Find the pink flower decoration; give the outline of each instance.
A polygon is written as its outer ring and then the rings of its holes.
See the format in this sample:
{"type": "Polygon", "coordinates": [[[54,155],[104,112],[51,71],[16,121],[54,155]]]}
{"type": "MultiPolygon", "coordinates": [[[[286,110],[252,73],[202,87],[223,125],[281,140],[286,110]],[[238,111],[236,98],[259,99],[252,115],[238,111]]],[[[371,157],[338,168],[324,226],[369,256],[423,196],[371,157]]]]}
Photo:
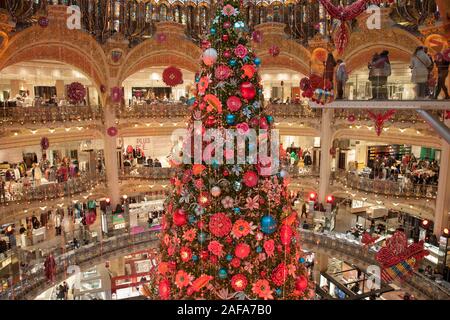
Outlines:
{"type": "Polygon", "coordinates": [[[240,123],[236,126],[237,128],[238,133],[242,135],[246,134],[249,130],[249,125],[245,122],[241,123],[240,123]]]}
{"type": "Polygon", "coordinates": [[[231,68],[225,65],[220,65],[216,68],[215,73],[215,77],[220,81],[228,79],[231,76],[232,72],[231,68]]]}
{"type": "Polygon", "coordinates": [[[235,48],[234,52],[236,56],[242,59],[247,55],[248,51],[246,47],[244,45],[240,44],[235,48]]]}
{"type": "Polygon", "coordinates": [[[274,255],[274,251],[275,247],[274,240],[272,239],[269,240],[264,242],[264,249],[268,256],[269,257],[273,256],[274,255]]]}
{"type": "Polygon", "coordinates": [[[160,34],[157,34],[156,38],[158,43],[162,43],[162,42],[166,41],[167,37],[166,34],[162,33],[158,33],[160,34]]]}
{"type": "Polygon", "coordinates": [[[258,183],[258,176],[256,172],[252,171],[248,171],[244,174],[243,178],[243,181],[246,186],[251,188],[256,186],[258,183]]]}
{"type": "Polygon", "coordinates": [[[258,195],[253,198],[249,197],[246,200],[246,205],[245,207],[250,210],[255,210],[259,209],[259,197],[258,195]]]}
{"type": "Polygon", "coordinates": [[[225,196],[227,197],[223,198],[221,202],[223,206],[225,209],[232,208],[234,205],[234,200],[229,196],[225,196]]]}
{"type": "Polygon", "coordinates": [[[237,111],[241,108],[242,104],[241,100],[236,96],[230,96],[227,100],[227,106],[229,110],[233,112],[237,111]]]}
{"type": "Polygon", "coordinates": [[[237,15],[237,11],[232,5],[228,4],[224,6],[222,10],[222,14],[226,16],[228,16],[237,15]]]}

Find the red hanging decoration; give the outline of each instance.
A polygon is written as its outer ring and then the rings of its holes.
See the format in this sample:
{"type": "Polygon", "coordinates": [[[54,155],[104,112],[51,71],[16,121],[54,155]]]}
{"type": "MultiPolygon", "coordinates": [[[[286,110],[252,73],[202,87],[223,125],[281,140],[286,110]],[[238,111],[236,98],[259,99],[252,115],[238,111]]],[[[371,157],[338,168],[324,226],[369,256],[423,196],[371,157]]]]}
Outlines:
{"type": "Polygon", "coordinates": [[[383,114],[383,113],[376,114],[371,111],[368,111],[369,116],[374,122],[375,126],[375,130],[377,134],[377,136],[381,136],[380,135],[384,126],[385,121],[389,120],[395,113],[395,110],[390,110],[383,114]]]}
{"type": "Polygon", "coordinates": [[[167,85],[172,87],[183,83],[183,76],[181,70],[175,67],[171,66],[170,66],[163,71],[163,75],[162,75],[164,83],[167,85]]]}
{"type": "Polygon", "coordinates": [[[362,13],[366,9],[366,5],[370,0],[359,0],[350,5],[346,7],[339,6],[335,6],[330,0],[318,0],[324,7],[331,16],[331,17],[335,19],[339,19],[341,23],[339,27],[334,36],[335,45],[339,53],[342,54],[349,40],[349,30],[346,22],[350,21],[354,19],[362,13]]]}
{"type": "Polygon", "coordinates": [[[114,127],[109,127],[107,130],[107,134],[112,137],[116,136],[118,132],[118,129],[117,128],[113,126],[114,127]]]}
{"type": "Polygon", "coordinates": [[[408,244],[407,238],[404,232],[400,231],[396,231],[393,236],[386,241],[386,246],[380,249],[380,250],[375,257],[382,269],[382,279],[385,281],[392,281],[399,278],[402,279],[410,275],[419,264],[422,259],[430,253],[424,249],[424,242],[422,240],[417,243],[408,244]]]}
{"type": "Polygon", "coordinates": [[[120,103],[122,101],[123,93],[123,89],[119,87],[113,87],[111,90],[111,98],[113,103],[120,103]]]}
{"type": "Polygon", "coordinates": [[[68,96],[70,100],[71,101],[76,103],[79,102],[83,101],[86,95],[86,90],[84,86],[80,83],[78,82],[74,82],[70,84],[68,88],[68,96]]]}
{"type": "Polygon", "coordinates": [[[449,110],[447,111],[446,112],[445,119],[450,119],[450,110],[449,110]]]}
{"type": "Polygon", "coordinates": [[[167,37],[165,33],[159,33],[156,35],[156,39],[159,44],[160,44],[166,41],[167,37]]]}
{"type": "Polygon", "coordinates": [[[38,25],[43,28],[44,28],[48,27],[49,23],[49,19],[47,17],[43,16],[38,19],[38,25]]]}
{"type": "Polygon", "coordinates": [[[347,119],[349,122],[354,122],[355,120],[355,116],[352,114],[350,114],[347,119]]]}
{"type": "Polygon", "coordinates": [[[49,147],[49,139],[46,137],[42,137],[40,144],[42,149],[43,150],[47,150],[49,147]]]}

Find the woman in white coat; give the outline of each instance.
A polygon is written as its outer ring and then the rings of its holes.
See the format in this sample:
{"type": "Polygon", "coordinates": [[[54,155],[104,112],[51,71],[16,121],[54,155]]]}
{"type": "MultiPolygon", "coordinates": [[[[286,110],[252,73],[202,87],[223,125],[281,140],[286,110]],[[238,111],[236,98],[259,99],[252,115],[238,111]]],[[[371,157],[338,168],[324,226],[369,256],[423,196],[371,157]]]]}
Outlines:
{"type": "Polygon", "coordinates": [[[423,99],[426,97],[428,82],[429,69],[432,64],[430,57],[425,52],[423,47],[419,46],[415,51],[411,59],[410,66],[412,73],[411,82],[416,84],[416,99],[423,99]]]}

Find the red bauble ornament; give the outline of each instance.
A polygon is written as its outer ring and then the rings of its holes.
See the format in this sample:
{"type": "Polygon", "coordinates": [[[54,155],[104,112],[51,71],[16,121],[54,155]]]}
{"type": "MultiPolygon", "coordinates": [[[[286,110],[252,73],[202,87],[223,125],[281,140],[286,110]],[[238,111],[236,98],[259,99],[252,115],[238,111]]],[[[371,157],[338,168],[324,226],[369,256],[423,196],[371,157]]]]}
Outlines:
{"type": "Polygon", "coordinates": [[[349,122],[354,122],[355,121],[355,117],[352,113],[351,115],[349,115],[347,119],[348,119],[349,122]]]}
{"type": "Polygon", "coordinates": [[[256,95],[256,90],[254,86],[251,82],[243,82],[240,87],[240,91],[241,95],[244,99],[249,100],[253,99],[256,95]]]}
{"type": "Polygon", "coordinates": [[[305,91],[311,88],[311,83],[309,78],[307,77],[305,77],[301,79],[300,84],[300,89],[303,91],[305,91]]]}
{"type": "Polygon", "coordinates": [[[107,130],[107,134],[112,137],[116,136],[118,133],[118,129],[115,127],[109,127],[107,130]]]}
{"type": "Polygon", "coordinates": [[[268,129],[269,127],[269,125],[266,117],[265,116],[261,116],[263,117],[260,117],[260,121],[259,125],[261,129],[268,129]]]}
{"type": "Polygon", "coordinates": [[[257,128],[255,127],[259,126],[259,118],[253,117],[255,118],[252,118],[249,122],[249,123],[252,128],[257,128]]]}
{"type": "Polygon", "coordinates": [[[185,213],[182,209],[177,209],[173,215],[173,221],[176,226],[180,227],[186,224],[187,222],[187,217],[185,213]]]}
{"type": "Polygon", "coordinates": [[[183,83],[183,76],[181,70],[173,66],[170,66],[163,71],[163,75],[162,75],[164,83],[172,87],[183,83]]]}
{"type": "Polygon", "coordinates": [[[69,100],[75,102],[82,102],[86,95],[86,90],[84,86],[81,83],[77,82],[73,82],[68,86],[67,93],[69,100]]]}
{"type": "Polygon", "coordinates": [[[224,34],[222,37],[223,42],[224,41],[228,41],[229,39],[229,35],[228,34],[224,34]]]}
{"type": "Polygon", "coordinates": [[[231,26],[231,22],[229,21],[225,21],[223,24],[223,28],[226,29],[230,28],[231,26]]]}
{"type": "Polygon", "coordinates": [[[198,228],[202,230],[204,229],[205,225],[206,224],[202,221],[199,221],[197,224],[198,228]]]}
{"type": "Polygon", "coordinates": [[[223,52],[223,56],[226,58],[230,58],[231,56],[231,51],[230,50],[226,50],[223,52]]]}
{"type": "Polygon", "coordinates": [[[208,250],[203,250],[200,254],[201,261],[202,260],[207,260],[209,256],[209,254],[208,250]]]}
{"type": "Polygon", "coordinates": [[[282,244],[285,245],[285,246],[290,244],[292,238],[293,232],[290,226],[286,225],[282,225],[282,226],[280,229],[280,239],[282,244]]]}
{"type": "Polygon", "coordinates": [[[308,279],[304,276],[299,276],[296,280],[295,286],[298,291],[302,291],[303,293],[308,286],[308,279]]]}
{"type": "Polygon", "coordinates": [[[229,175],[229,171],[225,169],[223,172],[223,176],[226,177],[229,175]]]}
{"type": "Polygon", "coordinates": [[[236,258],[233,258],[230,263],[231,266],[235,268],[236,268],[240,267],[241,263],[240,259],[236,258]]]}

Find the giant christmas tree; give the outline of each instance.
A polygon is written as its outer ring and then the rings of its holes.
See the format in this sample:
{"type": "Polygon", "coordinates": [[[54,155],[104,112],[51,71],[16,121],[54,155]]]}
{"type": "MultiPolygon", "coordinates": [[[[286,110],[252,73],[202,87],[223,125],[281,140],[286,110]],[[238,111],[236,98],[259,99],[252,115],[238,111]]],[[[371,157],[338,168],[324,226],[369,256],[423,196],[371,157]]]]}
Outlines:
{"type": "MultiPolygon", "coordinates": [[[[207,153],[208,129],[224,130],[236,129],[237,135],[245,135],[252,130],[265,133],[258,135],[258,144],[272,139],[273,118],[263,111],[262,89],[257,71],[260,61],[253,53],[248,44],[249,36],[239,10],[239,1],[226,0],[220,3],[207,40],[202,41],[203,50],[201,73],[196,77],[197,93],[195,99],[190,100],[191,116],[183,150],[184,162],[178,165],[178,172],[172,179],[172,191],[167,200],[161,236],[161,255],[156,284],[159,299],[305,299],[311,296],[312,284],[308,283],[297,230],[298,224],[297,214],[291,207],[287,191],[287,177],[285,171],[279,170],[268,175],[266,169],[279,159],[259,156],[252,159],[252,150],[261,147],[250,142],[245,153],[246,164],[237,162],[238,148],[225,144],[223,155],[215,151],[207,153]],[[203,136],[203,142],[195,143],[195,134],[203,136]],[[194,162],[199,148],[201,157],[200,161],[194,162]]],[[[218,134],[211,134],[218,140],[218,134]]]]}

